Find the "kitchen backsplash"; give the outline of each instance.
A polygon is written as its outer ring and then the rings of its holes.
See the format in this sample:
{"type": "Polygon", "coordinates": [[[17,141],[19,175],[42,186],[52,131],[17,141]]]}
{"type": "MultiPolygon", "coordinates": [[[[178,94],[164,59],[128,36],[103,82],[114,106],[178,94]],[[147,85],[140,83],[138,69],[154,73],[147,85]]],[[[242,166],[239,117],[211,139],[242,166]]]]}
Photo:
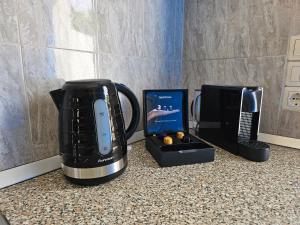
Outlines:
{"type": "Polygon", "coordinates": [[[201,84],[236,85],[258,85],[264,87],[264,96],[260,132],[296,138],[300,138],[300,112],[284,110],[282,106],[282,99],[286,76],[287,56],[289,40],[291,36],[300,34],[300,0],[271,0],[267,1],[259,0],[186,0],[185,9],[183,68],[183,85],[189,88],[191,98],[195,88],[199,88],[201,84]]]}
{"type": "MultiPolygon", "coordinates": [[[[300,0],[272,0],[268,1],[256,0],[102,0],[1,0],[0,7],[0,171],[50,157],[58,154],[57,121],[57,111],[48,93],[51,90],[62,86],[65,80],[96,78],[107,78],[127,85],[137,96],[142,108],[142,89],[159,88],[176,88],[183,87],[190,88],[190,96],[194,95],[192,90],[204,83],[215,84],[230,84],[263,85],[265,90],[261,130],[267,133],[300,138],[299,124],[300,120],[299,113],[282,110],[280,105],[286,71],[288,41],[289,37],[300,33],[300,0]]],[[[126,99],[121,99],[127,123],[130,119],[130,108],[127,107],[126,99]]],[[[142,130],[142,122],[138,129],[142,130]]]]}
{"type": "MultiPolygon", "coordinates": [[[[94,78],[106,78],[125,84],[134,91],[141,104],[142,90],[148,88],[172,88],[179,87],[182,57],[183,11],[184,7],[183,0],[44,0],[30,0],[26,1],[12,0],[1,0],[0,5],[0,113],[0,171],[50,157],[58,154],[57,121],[57,111],[48,93],[51,90],[62,86],[65,80],[70,80],[94,78]]],[[[130,121],[130,111],[124,98],[122,102],[126,113],[126,121],[130,121]]],[[[143,129],[140,124],[139,130],[143,129]]]]}
{"type": "MultiPolygon", "coordinates": [[[[142,111],[142,89],[165,88],[178,88],[180,84],[181,66],[182,60],[183,36],[184,0],[118,0],[116,1],[106,0],[104,1],[98,1],[97,10],[99,50],[98,64],[99,72],[101,78],[107,78],[127,85],[137,95],[142,111]]],[[[130,121],[131,111],[129,105],[126,100],[122,98],[122,108],[124,112],[126,125],[130,121]]],[[[142,130],[142,117],[138,130],[142,130]]]]}

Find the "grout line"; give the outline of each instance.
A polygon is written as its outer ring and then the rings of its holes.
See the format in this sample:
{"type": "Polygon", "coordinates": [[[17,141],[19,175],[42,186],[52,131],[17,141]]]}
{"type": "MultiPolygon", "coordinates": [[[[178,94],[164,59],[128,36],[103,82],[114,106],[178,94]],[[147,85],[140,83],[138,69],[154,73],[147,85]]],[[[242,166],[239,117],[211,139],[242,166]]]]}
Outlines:
{"type": "MultiPolygon", "coordinates": [[[[186,17],[187,17],[186,12],[187,14],[186,5],[186,0],[183,0],[183,18],[182,27],[183,25],[182,32],[182,44],[181,61],[181,68],[180,81],[180,85],[181,85],[188,88],[188,90],[190,86],[190,82],[185,82],[187,78],[186,78],[187,76],[185,75],[187,71],[185,71],[185,63],[186,47],[186,40],[187,26],[189,26],[189,21],[188,21],[186,17]],[[184,84],[186,83],[187,85],[184,84]],[[187,22],[188,24],[186,24],[187,22]]],[[[196,7],[199,7],[197,6],[198,2],[196,2],[196,7]]]]}
{"type": "Polygon", "coordinates": [[[177,16],[178,12],[177,8],[179,4],[178,0],[175,0],[174,7],[174,16],[175,18],[173,20],[173,26],[174,24],[173,31],[173,58],[176,59],[176,40],[175,35],[177,27],[178,29],[178,25],[177,22],[178,24],[177,16]]]}
{"type": "Polygon", "coordinates": [[[143,0],[142,3],[143,4],[142,9],[142,47],[141,45],[142,49],[140,57],[142,58],[146,57],[145,54],[145,48],[146,50],[145,43],[145,4],[146,6],[145,0],[143,0]]]}
{"type": "Polygon", "coordinates": [[[275,55],[273,56],[257,56],[241,57],[236,57],[220,58],[210,58],[196,59],[192,59],[182,60],[185,62],[190,62],[207,61],[211,61],[222,60],[239,59],[244,59],[261,58],[269,58],[282,57],[286,57],[286,55],[275,55]]]}
{"type": "MultiPolygon", "coordinates": [[[[287,75],[287,66],[288,64],[287,55],[284,60],[283,77],[283,79],[280,85],[280,89],[281,93],[280,92],[279,106],[277,118],[276,124],[277,124],[276,130],[276,134],[279,134],[280,123],[281,119],[281,115],[283,111],[284,97],[285,86],[287,75]]],[[[287,48],[288,50],[289,48],[289,44],[287,48]]]]}
{"type": "MultiPolygon", "coordinates": [[[[127,36],[127,42],[131,42],[134,41],[129,39],[132,28],[130,25],[130,16],[129,18],[130,11],[129,6],[130,8],[129,4],[129,0],[126,0],[126,7],[125,11],[126,17],[125,16],[126,23],[125,23],[127,27],[126,26],[127,30],[125,33],[125,41],[127,36]]],[[[125,47],[125,52],[124,56],[126,57],[127,64],[128,62],[128,58],[129,54],[130,50],[129,52],[125,47]]],[[[128,45],[127,46],[128,48],[128,45]]]]}
{"type": "Polygon", "coordinates": [[[94,51],[86,50],[72,49],[67,48],[55,47],[51,46],[47,46],[44,48],[55,49],[59,50],[74,51],[83,53],[87,53],[96,54],[95,49],[94,51]]]}
{"type": "MultiPolygon", "coordinates": [[[[175,0],[174,7],[174,11],[173,26],[173,56],[174,60],[175,60],[177,55],[176,48],[177,39],[175,35],[176,31],[177,30],[179,26],[178,25],[178,16],[177,18],[178,10],[180,9],[177,9],[179,5],[179,0],[175,0]]],[[[176,62],[174,61],[172,64],[172,70],[171,74],[175,75],[175,80],[176,86],[177,88],[177,74],[175,74],[176,68],[176,62]]]]}
{"type": "Polygon", "coordinates": [[[20,46],[20,43],[4,42],[0,42],[0,46],[12,46],[16,47],[20,46]]]}
{"type": "Polygon", "coordinates": [[[170,58],[172,59],[170,59],[163,56],[153,57],[155,56],[146,56],[142,57],[136,56],[130,56],[114,54],[110,53],[100,52],[98,53],[105,56],[116,57],[122,58],[135,59],[144,59],[156,61],[156,60],[165,61],[175,61],[177,62],[182,60],[174,59],[170,58]]]}
{"type": "Polygon", "coordinates": [[[181,30],[181,49],[179,62],[180,64],[180,76],[179,80],[180,80],[178,85],[181,86],[183,83],[183,67],[184,51],[184,47],[185,31],[185,12],[185,0],[183,0],[181,8],[182,7],[181,30]]]}
{"type": "Polygon", "coordinates": [[[95,35],[94,39],[95,38],[94,42],[95,44],[95,51],[96,49],[95,56],[95,66],[96,78],[99,79],[100,79],[100,75],[99,58],[100,54],[99,56],[100,49],[99,44],[99,22],[98,17],[99,19],[98,10],[98,2],[97,0],[93,0],[93,4],[95,8],[95,18],[94,16],[95,22],[95,28],[96,30],[95,35]]]}

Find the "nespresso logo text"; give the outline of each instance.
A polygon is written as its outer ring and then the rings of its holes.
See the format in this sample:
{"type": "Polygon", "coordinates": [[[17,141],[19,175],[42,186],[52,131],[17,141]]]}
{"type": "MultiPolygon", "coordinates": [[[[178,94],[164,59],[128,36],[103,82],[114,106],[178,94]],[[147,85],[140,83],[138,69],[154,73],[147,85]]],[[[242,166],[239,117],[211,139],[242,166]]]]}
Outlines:
{"type": "Polygon", "coordinates": [[[172,98],[172,96],[159,96],[159,99],[168,99],[172,98]]]}

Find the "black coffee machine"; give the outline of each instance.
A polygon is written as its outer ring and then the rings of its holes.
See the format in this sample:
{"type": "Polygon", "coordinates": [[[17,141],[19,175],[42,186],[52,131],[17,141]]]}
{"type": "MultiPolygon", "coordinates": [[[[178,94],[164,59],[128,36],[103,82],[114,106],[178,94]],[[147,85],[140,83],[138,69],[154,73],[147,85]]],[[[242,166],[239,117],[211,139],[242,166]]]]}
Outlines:
{"type": "Polygon", "coordinates": [[[259,132],[260,116],[263,93],[263,87],[249,87],[223,86],[203,85],[201,89],[201,103],[199,104],[200,108],[200,118],[198,122],[196,132],[199,137],[234,154],[239,155],[253,161],[266,161],[269,157],[269,146],[262,142],[257,141],[257,136],[259,132]]]}
{"type": "Polygon", "coordinates": [[[60,154],[62,157],[62,169],[67,179],[78,184],[89,185],[101,183],[111,180],[121,174],[125,169],[127,165],[127,141],[133,134],[136,129],[139,122],[140,110],[138,102],[134,94],[125,86],[121,84],[114,83],[109,80],[83,80],[79,81],[72,81],[66,82],[62,89],[51,91],[50,93],[59,111],[59,134],[60,154]],[[119,98],[118,92],[122,93],[128,98],[132,108],[132,119],[127,130],[125,130],[124,121],[119,98]]]}

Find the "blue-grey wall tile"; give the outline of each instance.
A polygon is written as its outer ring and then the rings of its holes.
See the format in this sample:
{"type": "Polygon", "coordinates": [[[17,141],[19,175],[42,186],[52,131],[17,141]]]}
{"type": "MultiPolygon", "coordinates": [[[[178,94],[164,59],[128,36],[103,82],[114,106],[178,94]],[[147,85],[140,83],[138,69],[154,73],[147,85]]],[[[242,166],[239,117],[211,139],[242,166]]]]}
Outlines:
{"type": "Polygon", "coordinates": [[[98,2],[97,8],[98,18],[97,17],[98,23],[98,33],[99,49],[101,53],[109,53],[122,55],[124,52],[124,55],[128,54],[128,31],[129,29],[128,16],[129,9],[128,0],[103,0],[98,2]]]}
{"type": "Polygon", "coordinates": [[[113,80],[111,81],[127,79],[128,71],[128,57],[124,56],[120,56],[111,54],[99,54],[99,72],[100,78],[109,79],[113,80]]]}
{"type": "Polygon", "coordinates": [[[96,64],[97,66],[96,58],[96,54],[88,52],[75,51],[71,50],[58,49],[48,48],[47,51],[47,55],[49,56],[49,60],[53,60],[55,67],[54,66],[55,71],[52,71],[60,78],[67,80],[90,79],[97,78],[96,69],[97,71],[96,64]]]}
{"type": "Polygon", "coordinates": [[[182,76],[180,78],[180,84],[182,88],[189,88],[189,84],[190,82],[189,77],[194,77],[191,74],[190,70],[191,66],[191,61],[189,60],[187,60],[182,62],[182,76]]]}
{"type": "Polygon", "coordinates": [[[8,43],[18,43],[18,36],[17,21],[15,4],[15,0],[1,0],[0,5],[0,44],[1,42],[8,43]]]}
{"type": "Polygon", "coordinates": [[[205,9],[205,12],[200,13],[200,21],[204,21],[204,30],[206,50],[205,49],[206,54],[206,58],[211,59],[221,58],[225,58],[227,54],[227,42],[228,38],[226,34],[227,30],[227,10],[228,0],[199,0],[200,4],[200,11],[202,7],[204,12],[205,9]]]}
{"type": "Polygon", "coordinates": [[[144,52],[143,55],[153,57],[161,57],[167,60],[174,59],[174,47],[175,17],[175,5],[173,0],[145,0],[144,11],[144,43],[143,48],[144,52]]]}
{"type": "Polygon", "coordinates": [[[100,77],[110,79],[114,81],[123,83],[134,90],[140,91],[144,88],[157,88],[162,87],[166,88],[169,86],[176,86],[177,80],[174,76],[175,76],[174,67],[175,63],[173,60],[155,59],[150,58],[128,57],[118,56],[110,54],[100,54],[99,59],[99,63],[100,77]],[[170,79],[174,78],[173,80],[170,79]]]}
{"type": "Polygon", "coordinates": [[[29,121],[25,95],[24,84],[21,70],[22,64],[21,66],[20,47],[5,45],[0,45],[0,71],[1,76],[0,89],[0,113],[1,117],[0,124],[0,171],[25,164],[33,161],[32,146],[31,148],[29,121]]]}
{"type": "Polygon", "coordinates": [[[259,56],[263,56],[268,55],[267,51],[267,42],[266,31],[264,17],[262,16],[254,16],[251,20],[249,24],[250,40],[250,54],[252,57],[259,56]]]}
{"type": "Polygon", "coordinates": [[[245,85],[245,81],[247,78],[248,74],[247,59],[227,59],[226,62],[225,83],[223,84],[230,85],[237,85],[237,86],[241,85],[245,85]]]}
{"type": "MultiPolygon", "coordinates": [[[[295,18],[294,17],[293,22],[290,34],[291,36],[300,35],[300,17],[299,15],[299,18],[295,18]]],[[[300,15],[300,11],[299,14],[300,15]]]]}
{"type": "Polygon", "coordinates": [[[265,1],[255,0],[251,1],[243,0],[220,1],[216,0],[212,1],[204,0],[193,0],[185,2],[185,36],[184,43],[185,45],[184,54],[187,60],[213,59],[239,57],[262,56],[285,55],[288,42],[288,37],[293,16],[293,7],[295,7],[294,0],[289,0],[283,1],[277,0],[265,1]]]}
{"type": "Polygon", "coordinates": [[[182,59],[183,45],[184,26],[184,0],[175,0],[175,22],[174,39],[175,37],[174,44],[174,50],[175,58],[176,60],[180,60],[182,59]]]}
{"type": "Polygon", "coordinates": [[[197,1],[193,0],[191,1],[186,1],[185,8],[185,50],[184,54],[188,59],[197,60],[206,59],[225,58],[227,53],[227,37],[226,33],[227,27],[227,0],[221,0],[223,1],[215,0],[212,1],[208,0],[199,0],[197,1]]]}
{"type": "Polygon", "coordinates": [[[279,124],[278,128],[278,132],[277,134],[281,136],[286,136],[288,137],[300,139],[300,113],[298,112],[290,111],[286,110],[282,110],[280,114],[279,124]]]}
{"type": "Polygon", "coordinates": [[[122,44],[128,45],[128,55],[131,56],[138,56],[138,57],[142,56],[143,52],[143,47],[144,31],[143,33],[144,23],[143,19],[144,17],[144,0],[128,0],[129,2],[129,12],[128,19],[129,27],[127,31],[128,33],[128,43],[124,43],[122,44]]]}
{"type": "Polygon", "coordinates": [[[36,0],[30,0],[26,1],[18,1],[19,13],[19,18],[21,41],[23,45],[38,46],[46,47],[46,46],[81,50],[94,51],[95,47],[96,24],[95,22],[96,18],[94,2],[92,0],[84,1],[74,1],[68,0],[58,1],[36,0]]]}
{"type": "Polygon", "coordinates": [[[99,29],[98,37],[99,49],[101,53],[118,55],[123,56],[142,56],[143,44],[143,18],[144,0],[117,0],[109,1],[105,0],[98,2],[97,6],[98,20],[98,31],[99,29]]]}
{"type": "Polygon", "coordinates": [[[225,60],[219,59],[221,60],[210,60],[188,61],[184,61],[183,77],[184,77],[186,82],[189,83],[188,87],[190,88],[192,92],[196,89],[202,88],[201,87],[201,85],[205,84],[209,84],[220,85],[224,84],[225,78],[225,60]]]}
{"type": "Polygon", "coordinates": [[[227,85],[232,85],[249,86],[253,85],[258,86],[263,85],[263,75],[261,69],[260,60],[259,60],[255,58],[247,59],[249,58],[236,58],[234,59],[227,59],[226,62],[225,83],[227,85]]]}
{"type": "Polygon", "coordinates": [[[94,59],[94,55],[90,53],[78,52],[67,50],[40,48],[24,47],[23,52],[24,73],[26,92],[29,104],[30,122],[34,155],[34,159],[38,160],[53,156],[58,153],[58,145],[57,110],[49,94],[49,91],[59,88],[63,85],[64,80],[69,80],[89,78],[95,78],[94,59]]]}
{"type": "Polygon", "coordinates": [[[258,16],[255,11],[251,12],[254,14],[249,14],[250,24],[249,23],[250,37],[250,56],[273,56],[282,55],[286,54],[288,42],[289,30],[291,24],[293,12],[294,2],[293,0],[279,1],[281,0],[273,0],[271,1],[266,1],[260,2],[260,6],[262,9],[262,16],[260,15],[258,16]]]}
{"type": "Polygon", "coordinates": [[[264,82],[263,86],[264,88],[264,92],[262,108],[261,127],[260,131],[266,133],[273,134],[277,134],[279,118],[279,113],[281,105],[280,100],[281,96],[281,92],[283,87],[284,78],[285,58],[283,55],[278,57],[265,57],[261,59],[261,67],[263,72],[264,82]]]}
{"type": "MultiPolygon", "coordinates": [[[[260,17],[264,16],[264,7],[263,9],[262,4],[265,2],[261,0],[250,0],[252,1],[248,1],[247,6],[249,11],[248,15],[255,16],[262,16],[260,17]]],[[[250,20],[252,19],[250,16],[250,20]]]]}
{"type": "Polygon", "coordinates": [[[225,80],[224,84],[229,85],[251,86],[263,86],[264,84],[264,74],[263,74],[261,62],[261,58],[233,58],[231,59],[226,59],[226,63],[225,80]]]}
{"type": "Polygon", "coordinates": [[[222,59],[217,59],[219,60],[207,60],[205,61],[206,69],[207,73],[205,77],[205,73],[204,76],[203,83],[206,84],[223,85],[226,81],[226,74],[225,76],[226,69],[226,65],[225,63],[226,61],[222,59]]]}
{"type": "Polygon", "coordinates": [[[131,58],[129,61],[129,74],[136,74],[132,76],[137,77],[136,84],[133,85],[140,90],[140,94],[142,89],[147,89],[168,88],[175,87],[177,80],[175,76],[174,70],[174,66],[175,62],[171,60],[166,60],[158,58],[159,59],[141,58],[131,58]]]}
{"type": "Polygon", "coordinates": [[[209,72],[209,77],[205,80],[207,80],[211,83],[209,84],[224,85],[222,84],[229,85],[254,86],[263,86],[264,82],[263,74],[261,66],[261,60],[258,58],[231,58],[233,59],[219,60],[208,60],[207,66],[207,70],[212,72],[209,72]]]}
{"type": "Polygon", "coordinates": [[[46,46],[53,43],[53,38],[47,34],[53,34],[53,28],[51,10],[53,3],[53,1],[49,2],[49,6],[42,1],[36,0],[30,0],[28,1],[18,1],[18,7],[19,11],[18,15],[19,17],[19,24],[21,43],[24,45],[39,45],[46,46]]]}
{"type": "Polygon", "coordinates": [[[183,64],[182,60],[177,60],[175,61],[174,62],[174,72],[172,76],[173,77],[172,79],[174,83],[173,82],[174,88],[181,88],[181,80],[182,76],[183,64]]]}
{"type": "Polygon", "coordinates": [[[55,73],[55,58],[52,53],[44,48],[24,48],[23,54],[24,62],[24,71],[26,90],[29,105],[30,123],[34,155],[35,160],[38,160],[53,156],[58,154],[58,124],[57,120],[58,116],[57,110],[49,95],[49,91],[59,88],[63,83],[63,81],[58,79],[55,73]]]}
{"type": "Polygon", "coordinates": [[[227,49],[227,53],[226,57],[230,58],[237,57],[249,57],[249,17],[248,12],[249,8],[247,6],[248,0],[228,0],[228,7],[227,11],[228,17],[227,26],[227,30],[225,35],[228,35],[227,49]]]}
{"type": "Polygon", "coordinates": [[[297,6],[295,7],[294,8],[293,16],[290,32],[290,36],[299,35],[300,35],[300,0],[295,0],[297,6]]]}
{"type": "Polygon", "coordinates": [[[264,86],[264,72],[263,68],[262,59],[261,58],[253,57],[254,58],[249,58],[247,59],[248,75],[246,79],[245,80],[245,84],[249,86],[264,86]]]}
{"type": "Polygon", "coordinates": [[[199,6],[198,1],[196,0],[187,0],[189,1],[185,1],[185,5],[184,34],[184,47],[183,54],[184,60],[197,60],[205,58],[205,50],[204,33],[203,29],[204,29],[201,24],[199,15],[200,11],[198,10],[199,6]]]}
{"type": "MultiPolygon", "coordinates": [[[[152,68],[152,66],[154,66],[153,70],[155,75],[155,73],[157,73],[156,77],[157,77],[156,85],[154,87],[160,88],[163,89],[171,89],[176,87],[177,80],[176,76],[174,72],[174,63],[176,63],[172,60],[157,59],[150,64],[152,64],[150,68],[152,68]]],[[[145,70],[149,70],[147,68],[147,66],[145,70]]]]}

